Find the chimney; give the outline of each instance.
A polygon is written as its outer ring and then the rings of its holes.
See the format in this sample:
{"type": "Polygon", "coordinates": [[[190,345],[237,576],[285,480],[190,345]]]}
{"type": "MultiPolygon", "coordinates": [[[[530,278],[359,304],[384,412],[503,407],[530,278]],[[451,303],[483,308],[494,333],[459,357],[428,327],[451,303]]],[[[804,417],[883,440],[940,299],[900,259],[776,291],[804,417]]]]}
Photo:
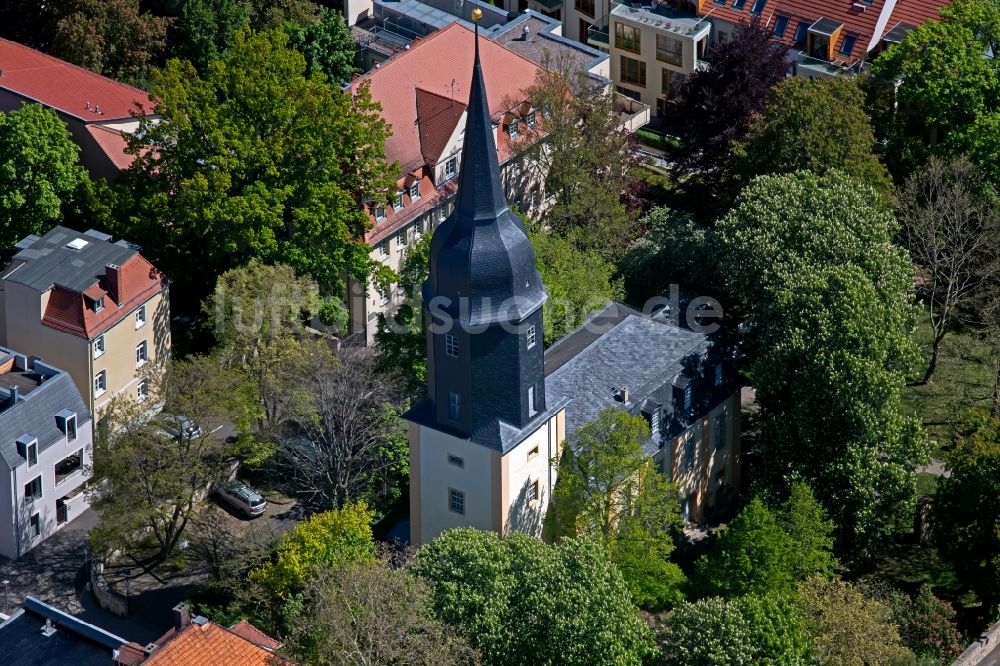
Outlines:
{"type": "Polygon", "coordinates": [[[615,399],[623,403],[627,403],[629,399],[629,391],[628,387],[623,386],[618,389],[615,394],[615,399]]]}
{"type": "Polygon", "coordinates": [[[10,405],[12,406],[16,405],[19,399],[19,387],[16,385],[11,385],[9,391],[10,389],[10,405]]]}
{"type": "Polygon", "coordinates": [[[112,299],[115,303],[120,305],[123,302],[121,268],[115,264],[106,264],[105,276],[107,284],[107,289],[112,299]]]}
{"type": "Polygon", "coordinates": [[[527,24],[525,24],[522,28],[522,41],[526,41],[525,42],[529,41],[529,36],[530,30],[527,24]]]}
{"type": "Polygon", "coordinates": [[[172,608],[174,623],[174,629],[179,632],[186,626],[191,623],[191,613],[186,603],[182,602],[172,608]]]}

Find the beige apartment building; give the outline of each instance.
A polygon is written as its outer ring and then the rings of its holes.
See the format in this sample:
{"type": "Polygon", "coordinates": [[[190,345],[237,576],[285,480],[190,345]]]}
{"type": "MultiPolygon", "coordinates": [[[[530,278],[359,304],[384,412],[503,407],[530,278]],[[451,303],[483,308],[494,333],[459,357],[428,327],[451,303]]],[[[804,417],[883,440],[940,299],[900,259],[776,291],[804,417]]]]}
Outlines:
{"type": "Polygon", "coordinates": [[[139,253],[139,248],[125,241],[111,242],[110,236],[93,230],[81,233],[59,226],[40,237],[32,235],[17,243],[18,252],[0,277],[0,344],[68,371],[91,413],[97,418],[113,397],[125,392],[141,402],[149,395],[149,387],[142,375],[144,366],[170,357],[169,280],[139,253]]]}

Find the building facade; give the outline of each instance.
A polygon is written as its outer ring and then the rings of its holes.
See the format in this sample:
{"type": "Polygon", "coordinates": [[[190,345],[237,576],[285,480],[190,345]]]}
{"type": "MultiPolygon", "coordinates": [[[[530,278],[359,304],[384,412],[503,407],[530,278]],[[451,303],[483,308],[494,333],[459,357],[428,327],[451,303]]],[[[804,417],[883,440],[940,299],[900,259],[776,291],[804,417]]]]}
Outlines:
{"type": "Polygon", "coordinates": [[[411,544],[425,544],[445,529],[464,526],[505,533],[513,529],[539,534],[556,473],[551,464],[564,438],[563,403],[546,400],[543,365],[542,308],[546,298],[534,252],[520,219],[509,207],[502,180],[479,44],[476,34],[465,133],[454,206],[432,239],[429,277],[423,286],[428,356],[428,397],[405,415],[410,422],[411,492],[411,544]]]}
{"type": "Polygon", "coordinates": [[[17,351],[0,347],[0,499],[0,554],[15,560],[80,515],[89,505],[82,488],[92,473],[93,425],[91,415],[74,383],[66,372],[17,351]]]}
{"type": "Polygon", "coordinates": [[[143,376],[147,366],[169,358],[170,344],[169,280],[141,255],[138,248],[124,241],[112,242],[109,235],[92,230],[82,234],[58,225],[42,237],[30,236],[19,242],[17,253],[0,278],[0,343],[65,369],[74,380],[89,411],[98,416],[113,396],[125,393],[142,402],[151,390],[143,376]]]}

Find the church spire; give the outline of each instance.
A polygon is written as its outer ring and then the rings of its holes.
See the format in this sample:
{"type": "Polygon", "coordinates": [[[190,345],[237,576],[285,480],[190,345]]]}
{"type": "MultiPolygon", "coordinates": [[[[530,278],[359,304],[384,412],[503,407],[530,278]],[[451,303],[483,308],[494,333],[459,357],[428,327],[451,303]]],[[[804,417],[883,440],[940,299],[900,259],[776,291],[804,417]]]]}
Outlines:
{"type": "Polygon", "coordinates": [[[467,116],[456,207],[460,215],[467,221],[495,220],[507,209],[508,204],[503,191],[489,106],[480,59],[478,25],[482,10],[477,7],[472,12],[475,23],[475,55],[467,116]]]}

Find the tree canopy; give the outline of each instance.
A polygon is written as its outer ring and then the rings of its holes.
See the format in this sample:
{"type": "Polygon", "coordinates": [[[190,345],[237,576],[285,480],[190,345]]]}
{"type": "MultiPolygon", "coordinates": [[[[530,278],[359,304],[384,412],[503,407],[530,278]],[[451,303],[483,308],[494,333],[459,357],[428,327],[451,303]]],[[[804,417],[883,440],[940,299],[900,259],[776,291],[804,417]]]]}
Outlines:
{"type": "Polygon", "coordinates": [[[985,606],[989,617],[994,617],[1000,609],[1000,508],[996,500],[1000,491],[1000,424],[995,420],[984,420],[976,423],[966,435],[957,442],[955,450],[948,457],[950,476],[940,478],[934,506],[934,538],[939,550],[954,567],[961,580],[975,591],[985,606]]]}
{"type": "Polygon", "coordinates": [[[319,73],[307,78],[303,56],[288,46],[288,36],[280,30],[257,33],[242,29],[223,58],[212,62],[203,78],[187,62],[172,60],[150,78],[159,121],[143,120],[130,148],[138,157],[122,180],[133,201],[124,207],[119,231],[125,236],[146,238],[153,260],[195,294],[203,296],[204,272],[217,274],[254,258],[290,264],[298,273],[313,276],[323,293],[342,295],[344,275],[366,280],[375,267],[362,236],[369,222],[363,206],[366,198],[384,196],[394,182],[382,150],[389,131],[365,87],[354,97],[327,85],[319,73]],[[185,268],[198,265],[197,273],[185,268]]]}
{"type": "Polygon", "coordinates": [[[81,189],[90,179],[78,161],[79,147],[73,142],[65,125],[55,112],[38,104],[27,104],[16,110],[0,113],[0,245],[6,254],[20,240],[28,234],[43,234],[63,219],[65,212],[74,204],[81,189]]]}
{"type": "Polygon", "coordinates": [[[794,77],[780,82],[770,91],[764,113],[754,118],[746,137],[733,145],[738,171],[744,183],[758,175],[809,170],[821,176],[836,168],[888,195],[891,186],[888,174],[874,153],[875,143],[872,127],[864,108],[864,95],[855,78],[849,77],[817,78],[802,78],[794,77]]]}
{"type": "Polygon", "coordinates": [[[838,172],[824,176],[801,172],[757,178],[745,189],[733,210],[716,225],[725,253],[723,262],[728,288],[741,299],[749,317],[748,363],[761,409],[760,451],[764,459],[760,482],[783,495],[791,478],[807,480],[838,528],[838,546],[852,557],[868,557],[899,521],[910,521],[915,499],[915,467],[928,457],[919,424],[900,415],[899,392],[917,356],[910,336],[916,311],[910,291],[911,267],[904,251],[892,242],[898,228],[885,202],[871,189],[838,172]]]}
{"type": "Polygon", "coordinates": [[[682,600],[683,573],[669,558],[674,548],[673,539],[681,524],[677,489],[669,483],[654,461],[643,451],[643,444],[649,437],[649,429],[644,418],[613,407],[603,410],[594,420],[577,429],[572,450],[565,452],[559,466],[559,479],[554,492],[556,517],[560,533],[569,536],[585,535],[602,543],[621,572],[637,604],[645,609],[658,610],[677,604],[682,600]]]}
{"type": "Polygon", "coordinates": [[[478,649],[485,664],[561,663],[570,665],[639,664],[651,653],[652,641],[648,628],[640,621],[622,577],[597,543],[587,539],[565,538],[553,547],[518,531],[502,539],[494,533],[465,528],[446,531],[418,552],[411,570],[430,583],[433,613],[478,649]]]}

